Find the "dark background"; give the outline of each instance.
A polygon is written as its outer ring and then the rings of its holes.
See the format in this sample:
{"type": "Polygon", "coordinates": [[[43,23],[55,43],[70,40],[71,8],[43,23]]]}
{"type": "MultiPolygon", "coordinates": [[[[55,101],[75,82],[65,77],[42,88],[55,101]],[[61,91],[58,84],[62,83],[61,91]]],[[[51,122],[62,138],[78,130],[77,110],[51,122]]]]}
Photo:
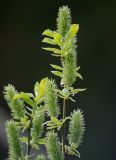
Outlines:
{"type": "MultiPolygon", "coordinates": [[[[32,92],[34,84],[37,80],[39,81],[45,76],[53,77],[50,72],[50,68],[49,63],[57,63],[57,59],[51,56],[41,49],[42,43],[42,32],[47,28],[55,29],[56,17],[58,8],[63,5],[68,5],[72,11],[73,23],[79,23],[80,25],[78,47],[78,65],[81,65],[81,73],[84,78],[83,82],[79,80],[76,86],[83,87],[88,87],[87,91],[77,96],[77,102],[76,107],[80,108],[84,111],[86,123],[86,131],[84,141],[81,147],[81,160],[116,160],[116,143],[115,139],[116,135],[115,119],[116,111],[116,43],[116,2],[109,0],[81,1],[83,0],[44,0],[22,1],[2,0],[0,3],[0,73],[0,143],[0,160],[3,160],[7,158],[7,145],[4,124],[6,120],[10,118],[10,112],[3,98],[3,86],[10,83],[16,86],[19,91],[32,92]]],[[[68,110],[72,111],[73,107],[68,104],[68,110]]]]}

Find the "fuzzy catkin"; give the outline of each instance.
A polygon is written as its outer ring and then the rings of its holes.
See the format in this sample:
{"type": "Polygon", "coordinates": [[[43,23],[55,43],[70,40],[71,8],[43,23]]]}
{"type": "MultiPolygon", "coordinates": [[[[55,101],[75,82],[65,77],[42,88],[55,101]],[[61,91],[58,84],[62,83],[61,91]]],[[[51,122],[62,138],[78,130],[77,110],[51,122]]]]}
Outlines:
{"type": "Polygon", "coordinates": [[[43,130],[43,124],[45,119],[45,115],[44,112],[40,111],[42,112],[39,111],[36,111],[34,115],[32,116],[34,116],[32,122],[32,126],[31,133],[32,137],[36,140],[36,139],[41,137],[43,130]]]}
{"type": "Polygon", "coordinates": [[[64,7],[60,7],[59,10],[57,20],[57,29],[58,33],[60,33],[64,38],[68,32],[69,29],[71,25],[71,12],[69,8],[67,7],[69,6],[62,6],[64,7]]]}
{"type": "Polygon", "coordinates": [[[20,144],[19,136],[20,138],[19,134],[19,130],[14,121],[8,121],[6,124],[6,130],[8,142],[9,148],[9,160],[17,160],[22,159],[21,142],[20,144]]]}
{"type": "Polygon", "coordinates": [[[63,77],[62,79],[64,80],[62,80],[66,86],[72,86],[73,84],[76,80],[77,74],[76,75],[77,71],[77,58],[76,47],[77,47],[76,43],[76,39],[75,38],[72,40],[72,44],[71,46],[67,52],[66,57],[65,55],[62,61],[63,69],[63,77]]]}
{"type": "Polygon", "coordinates": [[[49,115],[55,117],[57,117],[59,114],[59,109],[58,100],[57,87],[54,81],[53,80],[49,80],[47,84],[47,86],[45,98],[45,104],[47,108],[48,114],[49,115]]]}
{"type": "Polygon", "coordinates": [[[64,155],[62,153],[60,144],[57,134],[51,131],[52,132],[48,132],[46,138],[46,147],[48,154],[50,160],[64,160],[64,155]]]}
{"type": "MultiPolygon", "coordinates": [[[[63,77],[62,80],[61,80],[65,86],[72,86],[76,80],[77,74],[76,75],[77,69],[76,71],[77,67],[77,55],[76,51],[77,45],[76,46],[77,41],[75,37],[74,37],[71,42],[71,44],[68,50],[67,49],[67,54],[62,58],[61,58],[63,69],[63,75],[62,73],[63,77]]],[[[62,36],[64,41],[63,40],[63,44],[67,38],[68,33],[71,26],[71,13],[70,9],[66,6],[64,6],[60,8],[58,13],[57,24],[57,28],[58,34],[59,32],[62,36]]]]}
{"type": "Polygon", "coordinates": [[[19,118],[24,117],[25,113],[24,105],[23,101],[19,99],[17,100],[13,100],[14,95],[17,94],[17,91],[16,91],[14,86],[9,84],[9,85],[4,87],[4,97],[7,102],[7,103],[9,106],[11,110],[13,118],[16,119],[21,119],[19,118]]]}
{"type": "Polygon", "coordinates": [[[85,129],[85,125],[83,116],[82,112],[78,109],[78,110],[73,112],[71,115],[71,120],[69,126],[69,133],[68,137],[69,139],[69,143],[70,145],[74,144],[78,147],[81,143],[84,133],[85,129]]]}

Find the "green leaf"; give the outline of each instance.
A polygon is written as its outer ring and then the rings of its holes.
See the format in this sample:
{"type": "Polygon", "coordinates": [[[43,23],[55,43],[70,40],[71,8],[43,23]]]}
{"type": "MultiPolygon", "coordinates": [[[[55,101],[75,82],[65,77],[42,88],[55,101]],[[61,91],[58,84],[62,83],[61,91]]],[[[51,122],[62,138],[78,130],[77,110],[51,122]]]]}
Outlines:
{"type": "Polygon", "coordinates": [[[77,102],[71,97],[68,98],[73,102],[77,102]]]}
{"type": "Polygon", "coordinates": [[[68,37],[71,38],[75,37],[79,29],[79,25],[78,24],[75,24],[71,25],[69,32],[69,33],[68,37]]]}
{"type": "Polygon", "coordinates": [[[83,88],[74,89],[73,87],[69,87],[70,93],[73,94],[73,95],[86,90],[88,88],[81,89],[83,88]]]}
{"type": "Polygon", "coordinates": [[[53,52],[56,54],[62,54],[62,51],[56,48],[45,48],[43,47],[42,49],[53,52]]]}
{"type": "Polygon", "coordinates": [[[34,160],[46,160],[45,156],[40,154],[36,157],[36,159],[34,160]]]}
{"type": "Polygon", "coordinates": [[[37,143],[41,145],[41,144],[45,144],[45,138],[39,138],[37,141],[37,143]]]}
{"type": "Polygon", "coordinates": [[[57,57],[61,57],[61,55],[59,54],[51,54],[52,56],[57,57]]]}
{"type": "Polygon", "coordinates": [[[62,78],[60,83],[61,87],[64,83],[64,79],[62,78]]]}
{"type": "Polygon", "coordinates": [[[86,90],[88,88],[83,88],[85,89],[77,88],[79,89],[74,89],[74,93],[76,93],[81,92],[86,90]]]}
{"type": "Polygon", "coordinates": [[[80,73],[76,73],[77,77],[78,77],[83,80],[83,78],[80,73]]]}
{"type": "Polygon", "coordinates": [[[57,71],[50,71],[55,75],[61,77],[63,76],[62,73],[63,72],[57,71]]]}
{"type": "Polygon", "coordinates": [[[28,117],[24,117],[22,118],[21,119],[21,124],[25,125],[26,121],[27,123],[28,117]]]}
{"type": "Polygon", "coordinates": [[[45,35],[49,37],[53,37],[53,33],[50,29],[46,29],[42,34],[43,35],[45,35]]]}
{"type": "Polygon", "coordinates": [[[51,117],[51,121],[55,124],[60,127],[62,124],[57,118],[53,117],[51,117]]]}
{"type": "Polygon", "coordinates": [[[38,90],[39,88],[38,93],[38,95],[35,99],[36,101],[39,100],[45,95],[47,83],[48,82],[48,78],[46,77],[47,78],[43,78],[40,82],[38,90]]]}
{"type": "Polygon", "coordinates": [[[55,69],[62,70],[63,70],[63,68],[57,65],[51,64],[49,65],[55,69]]]}
{"type": "MultiPolygon", "coordinates": [[[[38,149],[39,149],[38,143],[37,145],[33,140],[33,138],[30,142],[30,144],[33,148],[38,149]]],[[[28,159],[27,158],[27,160],[28,160],[28,159]]]]}
{"type": "Polygon", "coordinates": [[[80,66],[76,68],[76,71],[79,71],[80,70],[80,66]]]}
{"type": "Polygon", "coordinates": [[[80,158],[80,153],[75,150],[71,150],[69,154],[74,155],[80,158]]]}
{"type": "Polygon", "coordinates": [[[28,104],[31,106],[33,106],[33,100],[31,98],[34,96],[32,94],[28,93],[20,92],[22,93],[19,93],[15,95],[14,94],[13,100],[22,99],[28,104]]]}
{"type": "Polygon", "coordinates": [[[53,39],[49,38],[44,38],[42,42],[55,45],[57,44],[53,39]]]}
{"type": "Polygon", "coordinates": [[[29,121],[27,117],[23,117],[25,118],[21,118],[21,124],[24,128],[23,131],[28,128],[29,128],[30,123],[30,119],[29,121]]]}
{"type": "Polygon", "coordinates": [[[34,88],[35,97],[36,96],[38,96],[39,92],[39,84],[40,83],[36,82],[34,88]]]}
{"type": "Polygon", "coordinates": [[[53,37],[56,43],[60,46],[62,45],[62,36],[58,33],[54,31],[53,33],[53,37]]]}
{"type": "Polygon", "coordinates": [[[80,154],[76,149],[76,145],[75,148],[72,144],[72,146],[65,145],[65,153],[66,153],[70,155],[74,155],[80,158],[80,154]]]}
{"type": "Polygon", "coordinates": [[[51,120],[44,123],[44,126],[46,124],[47,125],[47,129],[53,129],[58,128],[59,130],[62,126],[64,122],[62,123],[63,122],[59,120],[55,117],[51,117],[51,120]]]}
{"type": "Polygon", "coordinates": [[[28,138],[26,137],[22,137],[20,138],[19,138],[21,142],[26,143],[28,143],[28,138]]]}
{"type": "MultiPolygon", "coordinates": [[[[66,51],[70,48],[72,40],[73,39],[68,39],[65,43],[63,50],[66,51]]],[[[65,54],[66,54],[66,53],[65,52],[65,54]]]]}

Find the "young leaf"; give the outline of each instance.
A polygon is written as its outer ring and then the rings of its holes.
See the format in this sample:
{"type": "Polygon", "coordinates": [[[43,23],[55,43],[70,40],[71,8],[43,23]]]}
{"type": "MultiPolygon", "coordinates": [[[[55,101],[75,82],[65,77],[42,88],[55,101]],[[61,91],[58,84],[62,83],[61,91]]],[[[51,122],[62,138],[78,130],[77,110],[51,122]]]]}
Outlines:
{"type": "Polygon", "coordinates": [[[51,54],[52,56],[57,57],[61,57],[61,55],[59,54],[51,54]]]}
{"type": "Polygon", "coordinates": [[[28,138],[26,137],[22,137],[20,138],[19,138],[21,142],[26,143],[28,143],[28,138]]]}
{"type": "Polygon", "coordinates": [[[38,96],[39,92],[39,84],[40,83],[36,82],[34,87],[34,91],[36,98],[38,96]]]}
{"type": "Polygon", "coordinates": [[[55,75],[61,77],[62,77],[62,72],[58,71],[50,71],[55,75]]]}
{"type": "Polygon", "coordinates": [[[21,132],[24,132],[28,127],[29,129],[30,121],[29,119],[28,121],[28,117],[24,117],[22,118],[21,119],[21,124],[23,127],[23,131],[21,132]]]}
{"type": "Polygon", "coordinates": [[[65,153],[69,154],[70,155],[74,155],[80,158],[80,153],[76,150],[76,146],[74,145],[69,146],[65,145],[65,153]]]}
{"type": "Polygon", "coordinates": [[[77,77],[78,77],[83,80],[83,78],[80,73],[76,73],[77,77]]]}
{"type": "Polygon", "coordinates": [[[86,90],[86,88],[82,89],[81,88],[75,89],[73,87],[69,87],[70,93],[70,94],[74,95],[80,92],[82,92],[86,90]]]}
{"type": "Polygon", "coordinates": [[[37,141],[38,144],[45,144],[45,138],[39,138],[37,141]]]}
{"type": "Polygon", "coordinates": [[[56,43],[60,46],[62,45],[62,36],[58,33],[54,31],[53,33],[53,37],[56,43]]]}
{"type": "Polygon", "coordinates": [[[45,156],[44,155],[40,155],[40,153],[36,158],[35,160],[46,160],[45,156]]]}
{"type": "Polygon", "coordinates": [[[42,34],[43,35],[45,35],[49,37],[53,37],[53,33],[50,29],[46,29],[42,34]]]}
{"type": "Polygon", "coordinates": [[[29,93],[20,92],[22,93],[19,93],[15,95],[14,94],[13,100],[23,99],[25,102],[31,106],[33,106],[33,100],[31,98],[34,96],[31,94],[27,94],[29,93]]]}
{"type": "Polygon", "coordinates": [[[74,24],[72,25],[71,25],[68,35],[69,38],[71,38],[75,37],[79,29],[79,25],[78,24],[74,24]]]}
{"type": "Polygon", "coordinates": [[[36,96],[34,100],[35,100],[36,104],[39,105],[44,101],[44,99],[46,88],[47,83],[48,79],[49,78],[43,78],[40,82],[40,84],[38,83],[35,84],[35,88],[34,91],[36,96]]]}
{"type": "Polygon", "coordinates": [[[53,40],[54,39],[49,38],[44,38],[42,42],[54,45],[58,44],[53,40]]]}
{"type": "Polygon", "coordinates": [[[45,48],[43,47],[42,49],[53,52],[56,54],[62,54],[62,51],[56,48],[45,48]]]}
{"type": "Polygon", "coordinates": [[[47,83],[48,83],[48,78],[46,77],[47,78],[43,78],[40,82],[39,88],[37,89],[39,89],[38,92],[38,97],[37,95],[36,100],[40,99],[45,95],[47,83]]]}
{"type": "Polygon", "coordinates": [[[86,88],[84,89],[77,88],[79,89],[74,89],[74,93],[77,93],[82,92],[86,90],[86,88]]]}
{"type": "Polygon", "coordinates": [[[56,118],[55,117],[51,117],[51,121],[55,124],[59,126],[61,126],[62,123],[56,118]]]}
{"type": "MultiPolygon", "coordinates": [[[[72,39],[68,39],[67,41],[66,39],[65,45],[64,43],[63,49],[65,52],[70,48],[72,41],[72,39]]],[[[66,56],[66,53],[65,54],[66,56]]]]}
{"type": "Polygon", "coordinates": [[[49,65],[55,69],[59,70],[63,70],[63,68],[57,65],[56,65],[51,64],[49,65]]]}
{"type": "Polygon", "coordinates": [[[76,68],[76,71],[79,71],[80,70],[80,66],[76,68]]]}

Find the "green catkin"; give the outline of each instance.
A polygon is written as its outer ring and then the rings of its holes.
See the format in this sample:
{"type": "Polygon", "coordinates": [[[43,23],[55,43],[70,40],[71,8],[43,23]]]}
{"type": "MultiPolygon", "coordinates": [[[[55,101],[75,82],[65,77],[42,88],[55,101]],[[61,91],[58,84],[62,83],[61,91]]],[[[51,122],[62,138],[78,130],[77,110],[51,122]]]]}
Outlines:
{"type": "Polygon", "coordinates": [[[22,155],[21,146],[19,138],[20,137],[19,134],[19,130],[14,121],[8,121],[6,124],[6,130],[8,142],[9,148],[9,160],[17,160],[21,159],[22,160],[22,155]]]}
{"type": "MultiPolygon", "coordinates": [[[[76,71],[77,73],[77,55],[76,50],[77,46],[76,43],[77,43],[76,38],[73,38],[71,44],[70,48],[68,50],[66,55],[61,59],[62,61],[63,71],[63,75],[62,82],[63,82],[65,86],[72,86],[75,81],[77,76],[76,71]]],[[[67,37],[69,30],[71,26],[71,13],[70,9],[66,6],[66,7],[64,6],[60,8],[58,13],[57,24],[57,31],[63,36],[64,40],[65,41],[63,42],[64,44],[67,37]]]]}
{"type": "Polygon", "coordinates": [[[60,7],[59,10],[57,20],[57,29],[58,33],[59,33],[64,37],[65,37],[69,30],[71,25],[71,12],[69,8],[67,7],[69,6],[62,6],[64,7],[60,7]]]}
{"type": "Polygon", "coordinates": [[[72,86],[75,81],[76,81],[77,73],[77,58],[76,47],[77,47],[76,43],[76,39],[75,38],[71,41],[73,41],[71,46],[67,53],[67,55],[63,58],[62,62],[63,68],[63,77],[62,79],[65,85],[68,86],[72,86]]]}
{"type": "Polygon", "coordinates": [[[57,87],[55,83],[56,82],[52,80],[48,80],[46,92],[45,99],[45,104],[47,108],[48,114],[50,116],[57,117],[59,115],[59,111],[58,98],[57,87]]]}
{"type": "Polygon", "coordinates": [[[69,136],[68,134],[69,143],[70,145],[75,144],[77,147],[81,144],[85,129],[85,125],[83,116],[82,112],[78,109],[79,110],[75,111],[71,114],[71,120],[69,126],[69,136]]]}
{"type": "Polygon", "coordinates": [[[13,118],[16,119],[21,119],[19,118],[24,117],[25,113],[24,105],[23,101],[19,99],[17,100],[13,100],[14,95],[17,94],[17,91],[16,91],[14,86],[9,84],[7,85],[9,86],[5,86],[4,89],[4,97],[7,102],[7,103],[9,106],[11,110],[13,118]]]}
{"type": "Polygon", "coordinates": [[[43,155],[38,155],[35,160],[46,160],[45,156],[43,155]]]}
{"type": "Polygon", "coordinates": [[[57,134],[51,131],[52,132],[48,132],[46,138],[46,147],[48,154],[50,160],[64,160],[64,155],[62,153],[60,144],[57,134]]]}
{"type": "Polygon", "coordinates": [[[34,115],[33,116],[32,125],[31,134],[35,141],[36,143],[36,140],[42,136],[43,128],[43,124],[45,119],[45,115],[43,111],[36,111],[34,115]]]}

